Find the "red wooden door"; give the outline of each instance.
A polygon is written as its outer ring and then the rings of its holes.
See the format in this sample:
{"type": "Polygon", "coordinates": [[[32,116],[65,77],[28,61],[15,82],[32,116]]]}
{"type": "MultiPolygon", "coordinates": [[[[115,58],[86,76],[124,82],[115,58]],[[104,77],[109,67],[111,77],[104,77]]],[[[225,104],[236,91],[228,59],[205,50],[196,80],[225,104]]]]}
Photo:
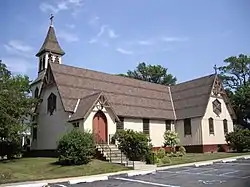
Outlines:
{"type": "Polygon", "coordinates": [[[98,111],[95,115],[93,119],[93,131],[95,135],[96,142],[101,143],[102,143],[102,141],[106,143],[107,141],[107,120],[105,115],[102,111],[98,111]]]}

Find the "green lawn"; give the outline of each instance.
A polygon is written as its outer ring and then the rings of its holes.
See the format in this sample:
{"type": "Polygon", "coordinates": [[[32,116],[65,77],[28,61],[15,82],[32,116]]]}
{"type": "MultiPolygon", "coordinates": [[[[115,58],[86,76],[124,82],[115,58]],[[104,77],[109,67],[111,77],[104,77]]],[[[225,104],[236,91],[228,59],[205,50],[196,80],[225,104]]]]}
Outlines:
{"type": "Polygon", "coordinates": [[[20,159],[16,159],[11,161],[0,161],[0,183],[18,182],[23,181],[34,180],[47,179],[51,179],[65,177],[82,176],[99,174],[126,170],[130,169],[117,164],[112,164],[104,161],[96,160],[91,161],[88,165],[74,166],[61,166],[54,163],[58,160],[55,158],[24,158],[20,159]],[[3,173],[5,176],[7,177],[3,177],[3,173]]]}
{"type": "Polygon", "coordinates": [[[190,163],[195,162],[211,160],[224,158],[231,157],[239,156],[244,155],[250,155],[250,153],[224,153],[221,152],[217,153],[203,153],[205,154],[199,153],[189,153],[182,157],[171,157],[170,159],[170,163],[165,164],[159,163],[158,166],[164,166],[180,164],[190,163]]]}

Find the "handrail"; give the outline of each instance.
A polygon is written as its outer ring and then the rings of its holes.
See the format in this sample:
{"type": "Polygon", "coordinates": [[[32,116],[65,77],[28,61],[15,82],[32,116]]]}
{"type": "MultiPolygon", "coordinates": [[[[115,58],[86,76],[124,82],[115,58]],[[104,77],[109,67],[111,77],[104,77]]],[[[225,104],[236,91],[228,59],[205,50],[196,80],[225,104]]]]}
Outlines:
{"type": "Polygon", "coordinates": [[[95,136],[95,140],[96,144],[98,144],[101,148],[103,154],[104,150],[108,149],[110,154],[109,155],[109,162],[111,162],[111,153],[112,153],[111,149],[107,143],[102,139],[98,133],[96,133],[95,136]]]}

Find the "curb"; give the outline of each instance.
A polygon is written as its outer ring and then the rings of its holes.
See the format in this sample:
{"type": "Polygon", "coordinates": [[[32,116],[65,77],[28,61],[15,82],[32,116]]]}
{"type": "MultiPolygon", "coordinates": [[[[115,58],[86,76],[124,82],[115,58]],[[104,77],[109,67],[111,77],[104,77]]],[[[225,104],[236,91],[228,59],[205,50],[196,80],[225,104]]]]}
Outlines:
{"type": "Polygon", "coordinates": [[[241,159],[250,159],[250,155],[243,155],[245,156],[241,156],[226,158],[219,159],[207,161],[198,162],[183,164],[168,166],[163,167],[159,167],[155,169],[147,170],[139,170],[137,171],[133,170],[110,173],[105,174],[88,176],[76,177],[60,179],[55,179],[39,181],[36,181],[32,183],[25,182],[21,183],[17,183],[1,185],[0,186],[7,187],[49,187],[50,184],[63,183],[74,184],[83,183],[87,183],[97,181],[102,181],[107,180],[111,178],[124,177],[128,177],[141,175],[154,174],[158,171],[171,169],[174,168],[178,168],[192,166],[197,167],[215,164],[216,163],[221,163],[232,162],[241,159]]]}

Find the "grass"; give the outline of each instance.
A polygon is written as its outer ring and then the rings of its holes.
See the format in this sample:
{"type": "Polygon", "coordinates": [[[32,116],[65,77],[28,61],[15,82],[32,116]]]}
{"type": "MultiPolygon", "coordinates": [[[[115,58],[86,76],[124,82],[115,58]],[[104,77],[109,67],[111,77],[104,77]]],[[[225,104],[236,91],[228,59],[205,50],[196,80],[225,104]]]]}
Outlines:
{"type": "Polygon", "coordinates": [[[85,165],[75,166],[61,166],[56,164],[57,158],[20,158],[22,159],[17,159],[10,161],[0,161],[0,184],[3,183],[16,182],[36,180],[49,179],[78,176],[83,176],[99,174],[122,171],[130,169],[121,165],[108,163],[108,162],[97,160],[92,160],[89,164],[85,165]]]}
{"type": "Polygon", "coordinates": [[[170,159],[170,163],[165,164],[159,163],[158,166],[164,166],[180,164],[190,163],[195,162],[211,160],[224,158],[231,157],[239,156],[244,155],[249,155],[250,153],[227,153],[219,152],[217,153],[203,153],[205,154],[199,153],[188,153],[185,155],[181,157],[171,157],[170,159]]]}

